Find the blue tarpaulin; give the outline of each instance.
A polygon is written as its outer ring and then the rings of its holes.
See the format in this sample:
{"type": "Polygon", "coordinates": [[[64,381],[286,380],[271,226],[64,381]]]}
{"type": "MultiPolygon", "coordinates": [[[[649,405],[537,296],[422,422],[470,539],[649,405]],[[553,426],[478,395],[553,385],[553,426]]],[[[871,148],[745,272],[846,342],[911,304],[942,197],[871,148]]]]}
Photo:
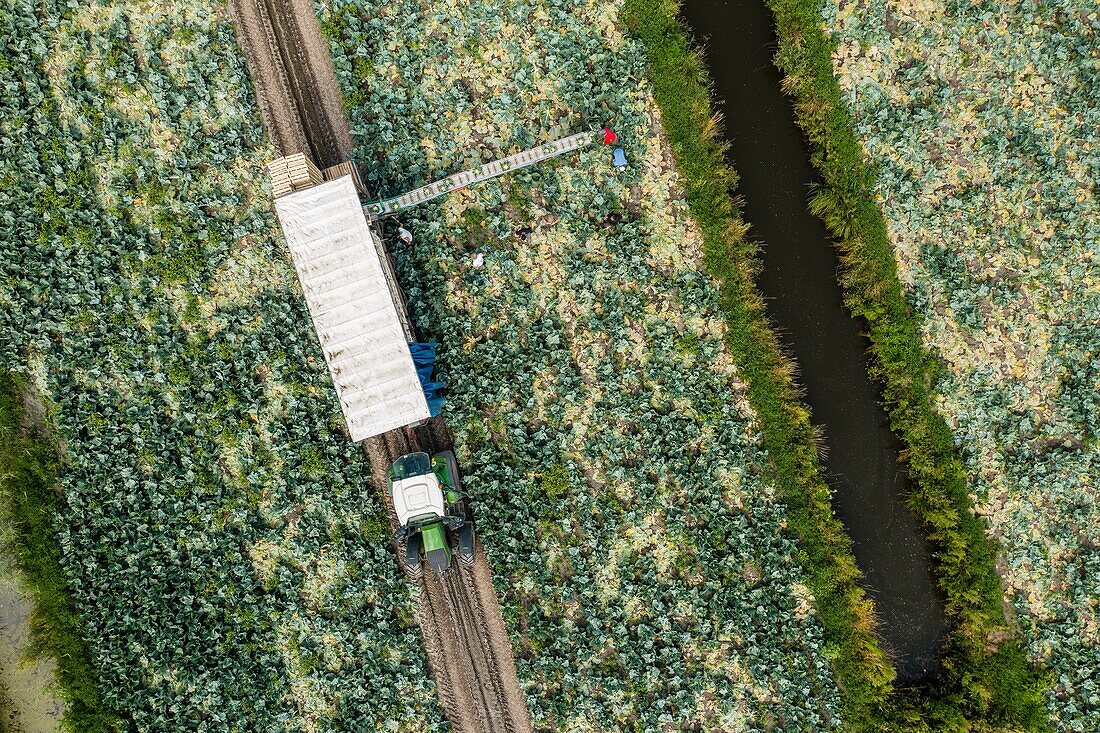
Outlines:
{"type": "Polygon", "coordinates": [[[436,356],[436,348],[438,344],[434,342],[409,344],[410,352],[432,417],[438,416],[444,404],[444,399],[440,393],[444,387],[444,383],[432,381],[432,373],[436,356]]]}

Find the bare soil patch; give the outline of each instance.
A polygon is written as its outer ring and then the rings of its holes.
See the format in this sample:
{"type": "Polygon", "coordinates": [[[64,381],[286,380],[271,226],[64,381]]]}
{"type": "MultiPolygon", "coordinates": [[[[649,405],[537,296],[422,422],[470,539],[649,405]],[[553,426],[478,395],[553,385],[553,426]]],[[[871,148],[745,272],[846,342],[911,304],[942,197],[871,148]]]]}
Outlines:
{"type": "Polygon", "coordinates": [[[40,659],[32,662],[26,658],[30,641],[29,619],[33,609],[33,600],[19,585],[17,572],[6,557],[0,559],[0,733],[52,733],[59,730],[65,707],[55,688],[54,670],[55,662],[51,659],[40,659]]]}

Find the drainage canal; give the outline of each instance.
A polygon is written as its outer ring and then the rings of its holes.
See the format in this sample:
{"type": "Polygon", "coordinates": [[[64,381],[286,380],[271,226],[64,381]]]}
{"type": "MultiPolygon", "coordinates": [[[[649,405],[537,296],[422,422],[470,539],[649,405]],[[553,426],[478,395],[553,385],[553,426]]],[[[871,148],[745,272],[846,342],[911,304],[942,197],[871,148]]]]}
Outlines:
{"type": "Polygon", "coordinates": [[[907,479],[898,462],[898,445],[879,402],[880,392],[868,377],[867,341],[860,331],[865,326],[845,309],[837,276],[838,258],[822,222],[808,212],[809,185],[816,180],[804,139],[796,125],[791,101],[781,93],[779,73],[771,61],[776,49],[772,15],[761,0],[686,0],[681,13],[703,44],[725,126],[731,160],[740,175],[739,191],[745,198],[744,216],[764,244],[758,285],[783,342],[796,357],[815,424],[824,425],[827,479],[834,492],[834,507],[853,541],[855,556],[881,620],[880,632],[897,665],[899,680],[915,682],[933,669],[944,631],[943,611],[932,581],[928,543],[920,533],[918,522],[902,501],[907,479]]]}

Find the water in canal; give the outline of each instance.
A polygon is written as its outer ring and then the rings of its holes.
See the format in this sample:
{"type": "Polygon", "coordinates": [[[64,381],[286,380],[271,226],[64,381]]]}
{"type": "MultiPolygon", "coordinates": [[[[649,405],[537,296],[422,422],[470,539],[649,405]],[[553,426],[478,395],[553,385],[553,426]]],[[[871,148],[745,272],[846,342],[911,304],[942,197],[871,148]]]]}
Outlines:
{"type": "Polygon", "coordinates": [[[824,426],[827,480],[834,491],[834,508],[854,542],[854,553],[881,621],[880,633],[893,655],[901,681],[916,681],[933,668],[944,633],[943,611],[932,582],[928,544],[919,531],[918,522],[902,501],[907,479],[898,462],[898,441],[888,427],[878,388],[869,380],[864,325],[846,310],[837,278],[838,258],[822,222],[808,212],[809,187],[816,179],[803,136],[795,123],[792,102],[780,91],[781,76],[771,61],[776,49],[772,15],[761,0],[686,0],[681,12],[705,50],[719,108],[724,113],[730,160],[741,177],[737,192],[745,197],[744,217],[752,226],[751,236],[763,241],[758,288],[766,299],[768,313],[797,360],[814,423],[824,426]]]}

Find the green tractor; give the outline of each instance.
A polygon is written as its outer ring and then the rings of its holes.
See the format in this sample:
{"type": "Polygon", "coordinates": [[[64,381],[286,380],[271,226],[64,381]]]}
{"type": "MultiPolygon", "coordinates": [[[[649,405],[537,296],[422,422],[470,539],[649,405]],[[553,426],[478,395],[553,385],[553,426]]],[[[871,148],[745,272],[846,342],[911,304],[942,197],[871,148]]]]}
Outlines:
{"type": "Polygon", "coordinates": [[[399,458],[387,471],[390,496],[401,527],[393,536],[397,542],[405,541],[405,570],[412,577],[420,577],[423,558],[441,576],[450,570],[452,561],[452,541],[456,544],[459,562],[468,565],[474,562],[474,528],[466,513],[467,496],[463,494],[456,461],[452,452],[446,451],[430,457],[424,452],[410,453],[399,458]]]}

